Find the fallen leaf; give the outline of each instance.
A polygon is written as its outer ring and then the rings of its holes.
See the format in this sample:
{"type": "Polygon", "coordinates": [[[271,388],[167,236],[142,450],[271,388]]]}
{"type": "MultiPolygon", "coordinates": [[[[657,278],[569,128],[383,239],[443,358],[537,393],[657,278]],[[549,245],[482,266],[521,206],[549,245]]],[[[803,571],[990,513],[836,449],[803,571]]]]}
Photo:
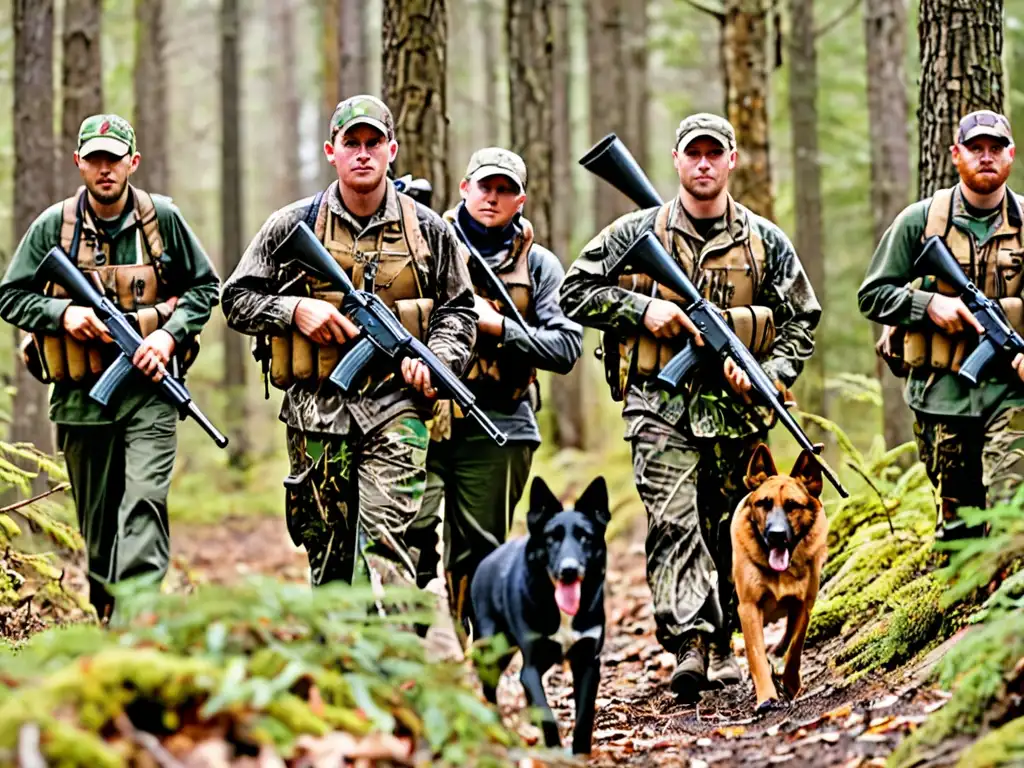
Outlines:
{"type": "Polygon", "coordinates": [[[727,739],[735,739],[740,737],[746,732],[746,728],[742,726],[733,726],[729,727],[721,727],[714,730],[712,735],[717,735],[727,739]]]}
{"type": "Polygon", "coordinates": [[[899,696],[895,694],[890,694],[870,704],[868,708],[871,710],[882,709],[890,707],[896,704],[899,700],[899,696]]]}

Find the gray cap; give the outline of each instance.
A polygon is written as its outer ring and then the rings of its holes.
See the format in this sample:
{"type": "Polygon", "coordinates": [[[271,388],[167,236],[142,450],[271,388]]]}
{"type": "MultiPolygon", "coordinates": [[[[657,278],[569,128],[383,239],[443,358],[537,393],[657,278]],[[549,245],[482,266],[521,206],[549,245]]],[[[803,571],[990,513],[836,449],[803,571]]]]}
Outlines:
{"type": "Polygon", "coordinates": [[[714,139],[730,152],[736,150],[736,144],[735,131],[729,121],[722,117],[709,113],[696,113],[685,118],[681,121],[676,131],[676,150],[682,145],[684,150],[694,139],[704,136],[714,139]]]}
{"type": "Polygon", "coordinates": [[[466,181],[474,181],[494,175],[502,175],[512,179],[519,185],[520,189],[525,191],[527,178],[527,171],[525,163],[519,155],[509,150],[497,147],[489,147],[475,151],[471,157],[465,175],[466,181]]]}
{"type": "Polygon", "coordinates": [[[988,136],[998,139],[1005,147],[1014,144],[1010,124],[1005,116],[990,110],[977,110],[964,116],[959,123],[956,140],[956,144],[962,144],[978,136],[988,136]]]}

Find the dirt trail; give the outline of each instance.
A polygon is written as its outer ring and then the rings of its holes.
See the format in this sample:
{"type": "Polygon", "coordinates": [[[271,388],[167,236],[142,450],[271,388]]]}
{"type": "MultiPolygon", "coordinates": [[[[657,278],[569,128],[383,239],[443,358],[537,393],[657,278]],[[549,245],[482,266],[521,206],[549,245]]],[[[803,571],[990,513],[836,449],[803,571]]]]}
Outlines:
{"type": "MultiPolygon", "coordinates": [[[[759,718],[753,718],[754,693],[747,677],[741,684],[719,692],[707,692],[698,706],[677,704],[667,688],[674,661],[655,641],[649,591],[645,583],[642,532],[639,528],[611,545],[606,600],[608,623],[591,766],[768,766],[781,765],[854,768],[881,766],[900,740],[946,700],[945,694],[921,686],[924,669],[942,653],[941,649],[914,667],[886,677],[875,676],[848,687],[827,668],[831,645],[807,649],[803,667],[804,690],[791,706],[759,718]]],[[[177,575],[187,581],[230,583],[246,573],[261,573],[299,582],[306,578],[305,554],[291,545],[281,518],[230,519],[216,526],[177,527],[172,534],[177,575]]],[[[545,678],[550,701],[568,742],[573,713],[568,671],[557,667],[545,678]]],[[[538,731],[525,723],[519,713],[524,701],[518,681],[506,674],[498,694],[503,716],[516,723],[526,738],[535,739],[538,731]]],[[[746,670],[741,639],[733,641],[742,666],[746,670]]],[[[768,642],[781,636],[781,626],[768,629],[768,642]]]]}

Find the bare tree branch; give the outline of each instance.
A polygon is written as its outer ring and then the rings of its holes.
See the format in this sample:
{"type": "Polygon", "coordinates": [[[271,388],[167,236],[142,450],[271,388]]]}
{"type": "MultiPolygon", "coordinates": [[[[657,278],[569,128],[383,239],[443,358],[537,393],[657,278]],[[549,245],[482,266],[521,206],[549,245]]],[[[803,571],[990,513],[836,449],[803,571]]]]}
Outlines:
{"type": "Polygon", "coordinates": [[[819,38],[826,34],[855,12],[861,4],[862,0],[854,0],[851,4],[841,12],[834,18],[820,27],[815,32],[815,39],[819,38]]]}
{"type": "Polygon", "coordinates": [[[725,18],[725,12],[724,7],[718,8],[705,5],[697,0],[685,0],[689,5],[698,10],[713,16],[721,22],[724,22],[725,18]]]}

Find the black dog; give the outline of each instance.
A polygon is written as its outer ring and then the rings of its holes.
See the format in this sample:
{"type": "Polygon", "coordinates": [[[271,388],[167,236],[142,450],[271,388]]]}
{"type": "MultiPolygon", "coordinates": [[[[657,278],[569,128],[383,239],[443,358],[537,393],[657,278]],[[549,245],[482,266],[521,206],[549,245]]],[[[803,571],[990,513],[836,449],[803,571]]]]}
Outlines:
{"type": "MultiPolygon", "coordinates": [[[[541,677],[554,663],[569,659],[573,677],[576,720],[573,735],[573,753],[590,753],[600,669],[599,654],[604,643],[605,619],[603,596],[606,562],[605,531],[610,518],[608,495],[604,478],[595,479],[576,502],[575,508],[565,509],[539,477],[532,482],[528,515],[528,537],[507,542],[484,559],[476,571],[470,590],[477,638],[481,639],[504,633],[510,645],[520,649],[524,661],[520,677],[529,705],[539,708],[546,746],[561,746],[558,726],[547,702],[541,677]]],[[[496,687],[484,682],[484,692],[489,702],[496,703],[496,687]]],[[[504,670],[511,659],[511,653],[499,660],[499,672],[504,670]]]]}

